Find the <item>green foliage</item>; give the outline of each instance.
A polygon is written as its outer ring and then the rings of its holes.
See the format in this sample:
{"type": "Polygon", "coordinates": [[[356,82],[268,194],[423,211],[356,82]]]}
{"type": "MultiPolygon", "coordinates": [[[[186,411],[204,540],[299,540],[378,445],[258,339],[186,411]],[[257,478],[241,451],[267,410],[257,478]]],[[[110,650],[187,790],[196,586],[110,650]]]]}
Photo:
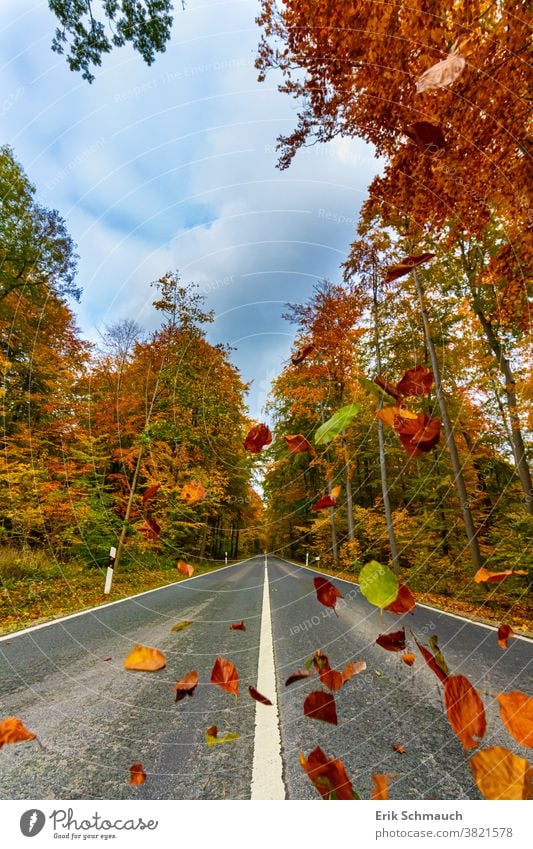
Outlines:
{"type": "Polygon", "coordinates": [[[359,581],[361,592],[370,603],[382,609],[393,602],[396,598],[398,594],[399,584],[397,577],[388,566],[380,564],[376,561],[370,561],[363,568],[359,574],[359,581]]]}
{"type": "Polygon", "coordinates": [[[329,443],[345,430],[360,411],[360,405],[356,404],[349,404],[338,410],[334,415],[317,429],[314,439],[315,445],[324,445],[329,443]]]}

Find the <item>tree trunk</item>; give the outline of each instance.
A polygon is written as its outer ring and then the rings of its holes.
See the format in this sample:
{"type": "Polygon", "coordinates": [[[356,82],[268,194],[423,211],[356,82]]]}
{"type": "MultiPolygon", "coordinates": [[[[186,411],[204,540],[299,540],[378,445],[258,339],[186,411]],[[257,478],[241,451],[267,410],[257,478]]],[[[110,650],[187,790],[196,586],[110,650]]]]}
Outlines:
{"type": "Polygon", "coordinates": [[[477,538],[477,534],[470,509],[468,496],[461,469],[461,465],[455,441],[451,422],[442,388],[440,369],[432,336],[428,315],[425,304],[424,291],[417,271],[413,268],[413,275],[415,282],[419,301],[424,330],[433,370],[436,394],[442,418],[443,425],[448,446],[456,488],[458,493],[472,561],[476,571],[484,565],[477,538]]]}
{"type": "Polygon", "coordinates": [[[345,431],[343,431],[341,437],[342,441],[345,465],[346,506],[347,507],[348,541],[353,542],[355,538],[353,516],[353,499],[351,481],[351,471],[349,454],[345,431]]]}
{"type": "Polygon", "coordinates": [[[130,516],[141,466],[141,461],[143,453],[143,446],[141,443],[135,468],[124,518],[118,542],[114,565],[114,570],[116,570],[119,564],[125,541],[130,516]]]}
{"type": "MultiPolygon", "coordinates": [[[[335,567],[338,567],[338,550],[337,537],[335,523],[335,508],[329,508],[328,512],[329,516],[331,531],[331,550],[334,563],[335,567]]],[[[332,487],[331,481],[328,480],[328,493],[331,497],[332,487]]]]}

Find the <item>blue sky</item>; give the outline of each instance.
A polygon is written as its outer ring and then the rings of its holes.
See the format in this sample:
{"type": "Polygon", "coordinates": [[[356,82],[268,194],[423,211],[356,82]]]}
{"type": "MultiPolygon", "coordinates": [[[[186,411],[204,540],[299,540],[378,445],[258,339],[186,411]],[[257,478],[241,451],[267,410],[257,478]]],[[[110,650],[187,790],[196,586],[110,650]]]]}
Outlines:
{"type": "Polygon", "coordinates": [[[217,317],[208,334],[211,342],[228,342],[236,348],[232,356],[246,381],[253,381],[249,399],[251,414],[259,418],[271,382],[287,357],[295,330],[280,317],[287,301],[305,301],[317,279],[336,279],[353,235],[358,211],[372,177],[381,169],[370,148],[359,141],[341,139],[300,152],[288,172],[276,170],[275,139],[295,126],[297,104],[277,92],[275,76],[259,85],[254,63],[259,34],[255,21],[259,6],[256,0],[188,0],[185,12],[176,1],[173,37],[167,49],[150,68],[129,47],[117,50],[105,60],[92,86],[68,69],[65,59],[49,49],[56,22],[45,0],[1,0],[0,11],[1,98],[0,103],[0,143],[9,143],[37,189],[38,200],[63,214],[80,253],[78,281],[84,291],[80,305],[73,305],[84,336],[95,340],[105,324],[132,317],[149,331],[160,322],[151,305],[153,291],[148,284],[166,271],[179,269],[185,281],[196,281],[217,317]]]}

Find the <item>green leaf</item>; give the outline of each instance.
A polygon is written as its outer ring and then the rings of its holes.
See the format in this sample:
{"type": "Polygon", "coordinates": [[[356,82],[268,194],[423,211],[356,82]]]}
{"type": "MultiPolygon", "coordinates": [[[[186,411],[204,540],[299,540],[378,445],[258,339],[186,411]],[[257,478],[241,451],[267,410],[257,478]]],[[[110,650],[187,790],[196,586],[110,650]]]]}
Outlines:
{"type": "Polygon", "coordinates": [[[379,386],[372,380],[365,377],[360,377],[360,376],[356,378],[361,384],[365,390],[390,404],[391,402],[391,396],[387,393],[379,386]]]}
{"type": "Polygon", "coordinates": [[[222,744],[234,741],[239,739],[240,734],[232,732],[220,737],[211,735],[206,732],[205,737],[207,745],[211,747],[218,744],[222,744]]]}
{"type": "Polygon", "coordinates": [[[315,444],[319,445],[329,443],[345,429],[359,412],[360,408],[360,404],[350,404],[338,410],[330,419],[320,426],[315,435],[314,440],[315,444]]]}
{"type": "Polygon", "coordinates": [[[183,630],[192,625],[192,622],[188,621],[182,621],[178,623],[170,630],[173,632],[178,632],[183,630]]]}
{"type": "Polygon", "coordinates": [[[387,566],[381,564],[376,561],[371,561],[364,566],[359,575],[359,581],[361,592],[370,603],[382,609],[389,605],[396,599],[399,591],[399,582],[397,577],[393,571],[387,566]]]}

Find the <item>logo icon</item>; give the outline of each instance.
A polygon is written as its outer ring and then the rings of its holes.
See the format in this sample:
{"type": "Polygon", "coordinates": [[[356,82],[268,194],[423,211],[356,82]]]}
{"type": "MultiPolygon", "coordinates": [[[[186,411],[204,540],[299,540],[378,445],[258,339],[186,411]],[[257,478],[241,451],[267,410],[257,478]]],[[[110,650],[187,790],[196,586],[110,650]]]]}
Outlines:
{"type": "Polygon", "coordinates": [[[23,835],[27,837],[33,837],[40,833],[45,824],[46,820],[45,814],[41,811],[37,809],[31,809],[23,813],[20,819],[20,828],[23,835]]]}

